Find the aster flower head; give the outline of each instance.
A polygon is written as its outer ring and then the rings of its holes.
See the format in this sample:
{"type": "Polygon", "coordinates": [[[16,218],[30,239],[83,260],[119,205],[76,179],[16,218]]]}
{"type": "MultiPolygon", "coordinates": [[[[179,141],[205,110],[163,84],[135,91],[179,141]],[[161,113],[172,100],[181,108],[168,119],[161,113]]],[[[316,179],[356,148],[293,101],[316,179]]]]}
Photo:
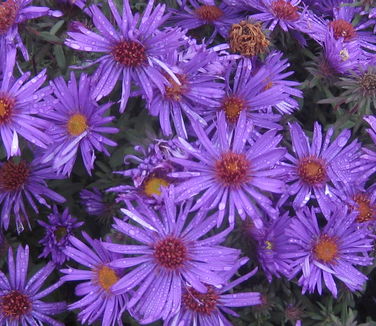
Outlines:
{"type": "Polygon", "coordinates": [[[149,102],[153,97],[153,84],[163,93],[168,82],[166,74],[180,86],[180,82],[163,60],[162,57],[174,51],[184,43],[184,34],[181,30],[174,28],[166,29],[162,31],[157,29],[169,18],[164,14],[165,4],[158,4],[153,11],[154,0],[149,0],[142,16],[132,14],[128,0],[123,1],[123,11],[120,15],[113,0],[109,0],[108,4],[117,26],[117,30],[110,22],[96,5],[90,6],[94,24],[100,34],[92,32],[81,24],[77,24],[74,31],[68,32],[69,37],[64,43],[74,49],[89,52],[105,53],[98,61],[100,65],[93,77],[97,82],[92,95],[97,101],[110,93],[118,80],[122,79],[122,92],[119,111],[123,112],[129,99],[131,87],[133,82],[141,89],[149,102]]]}
{"type": "Polygon", "coordinates": [[[355,19],[358,13],[358,9],[352,6],[342,6],[333,9],[333,19],[329,20],[323,19],[312,15],[307,21],[305,28],[306,33],[321,44],[325,41],[328,33],[332,33],[335,39],[341,39],[345,42],[354,42],[363,49],[374,51],[376,50],[376,40],[371,31],[362,31],[368,26],[360,23],[355,19]]]}
{"type": "Polygon", "coordinates": [[[311,143],[297,122],[290,124],[290,131],[294,155],[287,154],[286,157],[290,163],[285,167],[289,169],[288,178],[289,187],[288,194],[295,196],[292,206],[296,209],[303,207],[312,198],[316,199],[322,212],[325,216],[329,216],[333,206],[332,201],[340,201],[334,189],[340,190],[339,185],[340,182],[352,185],[359,184],[367,178],[368,173],[355,171],[360,167],[366,163],[360,159],[361,154],[360,149],[360,143],[356,140],[348,144],[351,134],[350,130],[343,130],[333,141],[332,138],[334,132],[334,128],[329,128],[324,137],[323,136],[321,126],[315,121],[313,134],[311,143]]]}
{"type": "Polygon", "coordinates": [[[283,31],[288,32],[289,30],[298,31],[302,31],[302,22],[304,21],[306,13],[300,5],[301,0],[263,0],[259,1],[255,0],[241,0],[244,4],[245,8],[259,11],[260,13],[250,15],[249,18],[254,20],[263,22],[265,28],[273,31],[278,25],[283,31]]]}
{"type": "Polygon", "coordinates": [[[39,243],[44,247],[42,252],[39,256],[39,258],[43,257],[47,257],[51,254],[51,261],[58,265],[63,264],[67,258],[64,252],[64,250],[69,243],[69,237],[73,234],[74,230],[80,227],[84,222],[78,222],[77,219],[72,217],[69,213],[67,208],[62,212],[64,213],[60,213],[55,205],[53,207],[53,211],[48,217],[48,223],[40,220],[38,222],[41,226],[45,228],[45,235],[39,243]]]}
{"type": "Polygon", "coordinates": [[[112,103],[108,103],[103,105],[99,105],[93,100],[91,96],[93,89],[90,78],[85,74],[81,74],[78,83],[75,76],[72,72],[68,85],[61,76],[50,83],[54,91],[54,96],[47,99],[51,104],[55,103],[54,110],[45,113],[45,117],[49,119],[55,126],[48,131],[49,135],[54,142],[46,151],[43,157],[44,162],[52,161],[53,168],[59,173],[66,175],[70,175],[77,157],[79,150],[86,170],[90,175],[93,168],[95,159],[95,151],[103,152],[105,155],[110,156],[105,146],[116,146],[115,142],[103,136],[104,133],[114,134],[118,132],[117,128],[106,126],[105,125],[113,120],[114,116],[104,116],[112,103]]]}
{"type": "MultiPolygon", "coordinates": [[[[371,129],[368,128],[367,131],[373,142],[376,146],[376,117],[372,115],[368,115],[370,116],[366,116],[363,118],[371,127],[371,129]]],[[[365,153],[362,157],[367,160],[373,165],[376,160],[376,152],[372,151],[372,150],[367,148],[363,148],[363,150],[365,153]]]]}
{"type": "Polygon", "coordinates": [[[0,270],[0,323],[3,325],[20,325],[24,326],[33,325],[42,325],[63,326],[64,324],[49,317],[62,312],[66,309],[66,302],[44,302],[41,300],[62,285],[62,281],[57,282],[48,287],[43,290],[41,288],[48,277],[55,269],[54,264],[50,262],[33,275],[28,281],[27,274],[29,258],[29,247],[18,246],[16,258],[14,259],[12,248],[8,252],[8,277],[0,270]]]}
{"type": "Polygon", "coordinates": [[[206,122],[197,112],[197,107],[214,108],[218,108],[219,103],[219,99],[223,97],[223,84],[215,81],[215,76],[207,71],[208,65],[214,62],[218,59],[216,52],[207,50],[205,46],[192,43],[189,47],[179,52],[176,51],[167,59],[170,66],[172,66],[176,77],[180,80],[180,85],[176,83],[173,79],[167,76],[170,84],[166,85],[164,94],[156,92],[154,97],[148,107],[151,114],[155,116],[159,116],[160,125],[164,135],[168,136],[172,134],[174,128],[178,136],[187,138],[187,133],[184,118],[193,119],[197,120],[206,126],[206,122]]]}
{"type": "Polygon", "coordinates": [[[285,153],[285,149],[277,147],[282,138],[275,130],[271,130],[261,135],[256,136],[254,141],[250,136],[253,129],[251,122],[246,120],[246,116],[243,111],[240,115],[236,125],[230,133],[228,130],[224,113],[220,112],[218,122],[218,133],[210,139],[201,126],[196,123],[192,125],[198,138],[198,146],[193,146],[180,138],[178,143],[182,150],[191,155],[188,159],[174,158],[173,161],[185,168],[185,172],[177,172],[170,174],[176,177],[189,178],[176,186],[177,200],[179,202],[200,194],[199,198],[191,210],[210,210],[215,208],[218,212],[218,226],[222,223],[224,216],[228,216],[231,226],[235,221],[235,212],[237,212],[243,220],[249,215],[258,228],[262,226],[261,213],[263,211],[273,218],[277,216],[277,211],[273,208],[271,199],[264,192],[284,193],[285,186],[282,176],[285,172],[284,168],[278,165],[285,153]]]}
{"type": "Polygon", "coordinates": [[[0,131],[2,142],[7,154],[8,158],[15,155],[20,155],[19,141],[19,134],[33,145],[46,149],[51,142],[45,131],[51,124],[41,117],[41,112],[50,107],[47,104],[42,102],[43,98],[51,93],[52,89],[49,86],[41,88],[47,77],[45,69],[37,75],[29,80],[30,73],[26,73],[17,79],[13,77],[13,73],[15,62],[15,56],[16,52],[14,48],[6,46],[1,49],[5,51],[4,59],[1,70],[2,74],[0,78],[0,131]]]}
{"type": "Polygon", "coordinates": [[[78,318],[83,324],[87,323],[90,325],[97,320],[102,320],[102,326],[122,325],[121,316],[126,306],[127,298],[126,294],[114,294],[112,290],[114,284],[119,280],[122,275],[122,269],[109,267],[109,263],[119,256],[104,249],[102,241],[94,239],[84,232],[82,234],[88,245],[73,236],[69,237],[70,245],[65,248],[64,253],[69,257],[89,269],[76,269],[72,268],[62,269],[61,272],[65,274],[62,278],[63,281],[82,281],[76,288],[76,295],[84,297],[68,306],[69,310],[79,309],[78,318]]]}
{"type": "Polygon", "coordinates": [[[287,277],[291,275],[290,267],[291,263],[290,253],[293,246],[287,242],[288,238],[286,231],[290,223],[290,218],[286,212],[280,217],[274,220],[267,221],[262,229],[256,229],[253,225],[249,229],[249,235],[254,241],[257,255],[257,259],[270,283],[272,280],[273,276],[279,278],[283,275],[287,277]]]}
{"type": "Polygon", "coordinates": [[[120,193],[116,201],[140,200],[156,208],[163,204],[162,189],[176,183],[178,180],[168,174],[182,169],[169,159],[173,156],[180,156],[182,155],[176,146],[173,142],[160,139],[156,139],[148,147],[136,146],[135,150],[141,154],[140,156],[132,155],[126,155],[123,162],[128,166],[133,160],[138,165],[134,168],[129,168],[123,171],[119,171],[115,172],[127,177],[131,177],[134,185],[121,185],[107,189],[106,191],[120,193]]]}
{"type": "Polygon", "coordinates": [[[2,0],[0,4],[0,40],[5,40],[9,44],[14,45],[20,49],[26,61],[29,60],[28,52],[21,39],[18,29],[18,25],[27,21],[28,20],[48,15],[55,17],[59,17],[63,14],[59,11],[54,11],[47,7],[30,6],[33,0],[2,0]]]}
{"type": "Polygon", "coordinates": [[[225,273],[226,283],[222,288],[216,288],[208,285],[206,293],[201,293],[190,286],[186,287],[182,294],[182,305],[179,313],[172,317],[164,323],[164,326],[170,326],[175,325],[186,326],[197,325],[204,326],[221,325],[230,326],[232,325],[225,316],[224,312],[235,317],[240,316],[231,308],[256,305],[261,303],[261,297],[259,292],[246,292],[226,294],[226,292],[231,290],[238,285],[247,280],[257,272],[257,268],[237,279],[231,281],[231,279],[238,269],[249,260],[245,258],[241,258],[231,270],[225,273]]]}
{"type": "Polygon", "coordinates": [[[30,206],[36,214],[38,212],[37,203],[49,207],[46,198],[56,202],[61,203],[66,200],[55,192],[48,188],[46,180],[51,179],[56,179],[57,177],[51,167],[45,164],[41,163],[40,159],[36,158],[30,162],[21,159],[17,160],[13,159],[0,163],[0,195],[1,215],[1,225],[6,230],[9,226],[11,217],[14,217],[16,226],[18,233],[23,232],[25,220],[28,225],[31,229],[27,211],[30,206]]]}
{"type": "Polygon", "coordinates": [[[210,43],[215,37],[219,33],[223,38],[227,38],[229,30],[232,24],[238,21],[241,17],[238,10],[228,6],[221,2],[218,6],[214,0],[184,0],[186,1],[177,0],[180,7],[179,9],[169,9],[173,14],[169,21],[185,29],[191,30],[208,25],[214,27],[214,30],[212,34],[208,39],[207,43],[210,43]]]}
{"type": "Polygon", "coordinates": [[[247,118],[257,127],[271,129],[282,129],[278,122],[282,116],[266,111],[267,108],[280,103],[287,97],[279,86],[269,84],[270,72],[262,67],[257,71],[253,70],[251,60],[247,59],[243,59],[237,63],[233,62],[226,67],[225,74],[225,93],[220,102],[220,107],[208,107],[198,108],[201,115],[207,120],[217,120],[218,115],[218,111],[223,111],[227,122],[232,125],[236,125],[240,114],[243,110],[247,118]]]}
{"type": "Polygon", "coordinates": [[[172,186],[168,191],[163,192],[165,203],[161,209],[156,211],[140,203],[136,210],[132,205],[128,205],[128,209],[122,209],[123,213],[129,218],[129,223],[115,218],[114,229],[137,241],[139,244],[132,245],[106,243],[105,247],[111,251],[123,254],[125,257],[112,261],[109,266],[116,268],[131,268],[112,288],[113,292],[121,294],[132,290],[132,296],[128,304],[129,312],[141,323],[148,323],[161,318],[166,319],[176,314],[180,309],[184,287],[190,287],[201,293],[207,293],[209,285],[219,289],[226,281],[218,272],[231,270],[238,259],[239,250],[222,246],[221,244],[229,233],[229,228],[215,235],[206,236],[216,224],[217,218],[216,214],[209,216],[199,213],[189,217],[192,202],[188,201],[182,205],[176,206],[174,202],[174,190],[172,186]]]}
{"type": "Polygon", "coordinates": [[[301,275],[298,282],[302,289],[303,294],[307,291],[312,294],[316,289],[320,295],[324,284],[335,298],[337,295],[337,287],[335,278],[343,282],[351,291],[360,290],[368,278],[357,270],[354,266],[358,265],[365,266],[372,264],[373,260],[367,253],[372,250],[372,240],[369,236],[367,228],[359,227],[354,223],[357,214],[356,212],[348,213],[347,206],[336,206],[326,225],[322,228],[319,227],[318,218],[313,209],[309,210],[307,208],[297,211],[297,217],[293,219],[287,231],[287,235],[290,237],[289,242],[295,246],[290,255],[295,261],[293,265],[293,274],[301,275]]]}

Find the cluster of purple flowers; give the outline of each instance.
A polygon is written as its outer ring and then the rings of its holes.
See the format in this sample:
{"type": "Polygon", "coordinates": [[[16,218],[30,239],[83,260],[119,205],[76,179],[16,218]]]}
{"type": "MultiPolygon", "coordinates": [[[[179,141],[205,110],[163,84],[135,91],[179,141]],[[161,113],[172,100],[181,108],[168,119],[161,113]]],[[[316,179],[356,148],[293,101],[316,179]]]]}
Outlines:
{"type": "Polygon", "coordinates": [[[356,138],[350,129],[323,126],[317,121],[305,131],[293,115],[302,105],[303,94],[285,55],[274,46],[276,35],[292,36],[301,47],[315,41],[322,51],[316,62],[318,74],[329,82],[338,79],[343,88],[342,102],[364,110],[370,138],[376,143],[376,117],[372,115],[376,102],[376,22],[374,11],[336,1],[328,8],[326,1],[274,0],[223,0],[219,5],[213,0],[177,1],[177,10],[148,0],[142,14],[132,11],[130,0],[117,1],[109,0],[99,5],[76,1],[59,1],[63,5],[80,7],[93,22],[93,29],[74,21],[68,30],[65,45],[76,51],[93,53],[98,56],[81,67],[97,66],[92,75],[71,73],[67,81],[61,76],[47,82],[47,71],[43,70],[34,76],[21,70],[16,59],[18,47],[26,61],[29,57],[18,30],[19,22],[43,16],[61,17],[62,13],[45,7],[30,6],[31,0],[5,0],[0,5],[0,145],[6,156],[0,163],[0,226],[5,230],[16,228],[20,234],[26,224],[30,230],[41,205],[51,210],[48,222],[38,219],[46,234],[39,242],[43,248],[39,257],[51,260],[26,283],[29,248],[19,245],[15,263],[12,248],[8,255],[8,276],[0,271],[0,323],[7,325],[62,324],[49,317],[66,309],[79,311],[77,316],[82,324],[122,325],[122,315],[127,312],[142,325],[160,320],[167,326],[232,325],[229,316],[237,317],[234,307],[261,305],[264,301],[258,291],[239,291],[239,285],[247,281],[258,272],[270,282],[275,278],[294,279],[304,292],[322,294],[326,289],[337,298],[339,283],[351,291],[361,290],[368,279],[361,267],[371,265],[376,221],[376,184],[373,179],[376,168],[376,152],[356,138]],[[80,163],[91,177],[97,152],[111,157],[111,147],[119,146],[112,136],[120,131],[113,124],[118,114],[114,107],[123,115],[131,98],[141,98],[149,114],[156,117],[164,139],[155,138],[148,146],[135,146],[136,153],[124,156],[125,170],[115,172],[122,184],[106,188],[106,192],[114,194],[119,213],[110,208],[97,188],[81,190],[81,202],[91,216],[114,214],[112,232],[102,240],[92,238],[87,232],[77,233],[84,223],[71,216],[66,206],[60,213],[55,203],[63,204],[66,199],[48,186],[47,180],[69,178],[80,163]],[[76,302],[45,303],[39,300],[65,283],[79,282],[75,289],[76,302]],[[253,247],[252,260],[226,242],[239,225],[245,230],[243,236],[253,247]],[[56,283],[41,291],[42,284],[55,269],[64,274],[56,283]],[[207,38],[194,39],[195,32],[206,27],[211,28],[207,38]]]}

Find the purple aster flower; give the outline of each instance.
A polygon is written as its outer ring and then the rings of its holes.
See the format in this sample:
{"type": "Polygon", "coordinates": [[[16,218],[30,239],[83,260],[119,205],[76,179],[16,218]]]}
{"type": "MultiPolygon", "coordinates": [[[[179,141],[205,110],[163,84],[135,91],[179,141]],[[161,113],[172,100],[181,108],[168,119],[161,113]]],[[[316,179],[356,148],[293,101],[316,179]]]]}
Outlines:
{"type": "Polygon", "coordinates": [[[362,173],[354,171],[365,162],[359,159],[361,155],[360,147],[360,143],[356,140],[348,144],[351,134],[350,130],[344,130],[339,134],[335,140],[331,141],[334,132],[333,127],[327,130],[324,140],[321,127],[316,121],[311,143],[297,122],[290,124],[290,131],[294,155],[287,154],[285,158],[292,163],[286,165],[289,170],[288,177],[290,184],[288,193],[283,196],[296,195],[292,205],[296,209],[304,206],[313,196],[317,201],[321,210],[326,217],[330,216],[333,205],[332,200],[339,202],[339,198],[335,194],[334,189],[339,187],[339,182],[356,185],[356,183],[360,184],[367,177],[367,173],[362,173]]]}
{"type": "Polygon", "coordinates": [[[250,136],[253,128],[251,122],[247,122],[244,112],[241,113],[233,132],[228,133],[224,113],[220,112],[218,122],[218,134],[210,140],[201,126],[197,122],[193,124],[200,145],[197,149],[180,138],[179,147],[191,155],[189,159],[174,158],[173,161],[183,166],[187,171],[170,173],[173,177],[189,178],[176,186],[177,201],[180,202],[199,194],[201,195],[191,210],[201,209],[205,210],[218,209],[218,215],[217,226],[221,225],[225,213],[231,225],[235,223],[235,210],[243,220],[248,216],[252,218],[257,227],[261,227],[262,223],[260,215],[262,210],[272,217],[277,217],[278,212],[273,208],[271,199],[267,196],[265,192],[284,193],[285,185],[281,178],[285,171],[285,169],[277,165],[285,154],[285,149],[277,147],[282,137],[276,134],[276,130],[269,131],[253,140],[250,136]]]}
{"type": "Polygon", "coordinates": [[[326,77],[334,77],[338,74],[344,74],[349,72],[349,71],[357,69],[360,64],[365,64],[366,59],[364,55],[363,51],[356,42],[345,42],[343,38],[336,39],[334,36],[332,30],[326,34],[326,37],[323,43],[323,53],[319,63],[320,72],[326,77]]]}
{"type": "Polygon", "coordinates": [[[59,265],[63,264],[67,258],[64,252],[64,250],[69,243],[69,238],[73,233],[75,229],[83,225],[83,222],[78,222],[77,219],[72,217],[69,213],[67,208],[62,212],[64,213],[60,213],[55,205],[53,207],[53,211],[48,217],[48,223],[40,220],[38,222],[41,226],[45,228],[45,235],[43,239],[39,243],[44,247],[42,254],[40,254],[38,258],[45,257],[51,255],[51,261],[56,264],[59,265]]]}
{"type": "Polygon", "coordinates": [[[264,23],[265,28],[270,30],[274,30],[276,26],[279,26],[283,31],[288,32],[289,30],[296,31],[302,31],[303,24],[302,23],[305,18],[305,11],[299,5],[302,0],[263,0],[259,1],[255,0],[242,0],[246,8],[255,9],[262,13],[253,14],[248,17],[255,21],[260,21],[264,23]]]}
{"type": "Polygon", "coordinates": [[[13,44],[20,49],[25,59],[25,60],[29,60],[28,52],[21,39],[18,29],[18,25],[27,21],[27,20],[36,18],[48,15],[56,17],[62,16],[62,13],[59,11],[54,11],[47,7],[42,7],[30,6],[33,0],[3,0],[0,4],[0,39],[5,39],[8,44],[13,44]]]}
{"type": "Polygon", "coordinates": [[[53,168],[64,175],[70,175],[77,157],[77,152],[80,150],[84,165],[90,175],[93,168],[95,159],[95,150],[102,152],[108,156],[110,155],[105,145],[112,146],[116,146],[115,142],[103,136],[103,133],[113,134],[118,132],[118,128],[103,126],[112,121],[114,116],[103,116],[113,103],[109,103],[102,105],[98,105],[91,97],[93,89],[90,78],[85,74],[81,74],[78,84],[72,72],[70,80],[67,85],[62,77],[57,78],[50,84],[53,88],[57,101],[52,97],[46,100],[54,105],[54,110],[45,113],[45,116],[55,125],[48,130],[48,134],[54,142],[46,151],[43,158],[44,162],[52,161],[53,168]]]}
{"type": "Polygon", "coordinates": [[[177,165],[170,161],[171,156],[181,156],[181,154],[172,142],[159,139],[155,139],[153,143],[146,148],[137,145],[134,149],[144,157],[140,157],[133,155],[126,155],[124,158],[124,164],[129,165],[131,161],[135,161],[137,165],[135,168],[129,168],[123,171],[114,172],[127,177],[131,177],[134,185],[122,185],[110,188],[106,191],[111,191],[119,193],[117,201],[140,200],[156,208],[163,204],[162,188],[167,187],[171,184],[175,184],[177,180],[175,178],[168,176],[169,173],[180,170],[177,165]]]}
{"type": "Polygon", "coordinates": [[[215,76],[207,72],[207,66],[218,59],[215,52],[206,50],[205,46],[199,46],[192,44],[182,52],[174,52],[167,61],[172,66],[176,76],[180,80],[180,85],[175,82],[172,78],[167,77],[171,85],[166,86],[164,94],[156,93],[153,99],[149,104],[149,110],[152,115],[159,116],[160,125],[164,135],[172,135],[172,124],[178,136],[187,138],[187,133],[184,121],[184,116],[197,120],[206,125],[206,121],[197,114],[197,106],[205,108],[206,111],[208,107],[214,108],[218,108],[219,100],[224,96],[223,84],[215,81],[215,76]]]}
{"type": "Polygon", "coordinates": [[[292,75],[295,71],[285,71],[290,65],[287,59],[282,59],[283,53],[279,51],[272,51],[266,58],[262,66],[268,73],[268,77],[265,81],[266,85],[265,85],[264,89],[271,89],[272,86],[277,86],[279,92],[289,95],[283,100],[271,106],[283,114],[290,114],[294,111],[299,109],[299,105],[294,97],[302,98],[303,96],[302,91],[296,88],[301,84],[295,81],[287,80],[285,79],[292,75]]]}
{"type": "Polygon", "coordinates": [[[66,308],[66,302],[44,302],[40,300],[62,285],[63,281],[59,281],[43,290],[41,290],[42,285],[48,277],[55,269],[55,265],[50,262],[37,272],[27,281],[27,275],[29,256],[29,247],[18,246],[16,260],[14,261],[13,251],[10,247],[8,254],[8,277],[0,270],[0,324],[9,326],[18,325],[22,326],[35,325],[41,325],[64,326],[64,324],[53,319],[49,316],[63,312],[66,308]]]}
{"type": "Polygon", "coordinates": [[[221,99],[220,108],[216,107],[208,107],[198,108],[202,116],[208,120],[217,120],[219,110],[223,111],[227,121],[230,125],[234,125],[238,120],[240,113],[244,111],[247,119],[252,121],[254,125],[261,128],[274,129],[279,129],[283,128],[278,123],[281,117],[279,114],[274,114],[264,110],[269,107],[277,104],[284,100],[287,96],[282,90],[279,85],[269,84],[270,72],[262,67],[256,72],[252,69],[252,62],[248,59],[243,59],[236,66],[236,61],[228,65],[225,72],[225,90],[226,94],[221,99]]]}
{"type": "MultiPolygon", "coordinates": [[[[367,131],[373,142],[376,146],[376,117],[372,115],[368,115],[370,116],[365,116],[363,119],[370,125],[372,129],[369,129],[368,127],[367,131]]],[[[376,161],[376,152],[373,151],[367,148],[363,148],[363,150],[365,153],[363,156],[364,159],[369,160],[374,166],[374,164],[376,161]]]]}
{"type": "Polygon", "coordinates": [[[305,30],[311,37],[320,43],[324,42],[327,36],[327,33],[332,32],[336,40],[337,39],[343,39],[344,42],[355,42],[363,49],[374,51],[376,50],[376,40],[371,31],[362,31],[364,28],[364,24],[355,25],[358,8],[350,6],[341,6],[338,8],[333,8],[333,19],[329,21],[316,17],[311,16],[306,25],[305,30]]]}
{"type": "Polygon", "coordinates": [[[193,203],[189,201],[183,205],[176,207],[174,203],[174,190],[171,186],[170,193],[164,192],[165,205],[158,211],[151,210],[141,202],[137,210],[131,205],[122,211],[128,218],[139,225],[116,219],[113,228],[140,243],[131,245],[106,243],[105,246],[108,250],[126,255],[126,257],[112,261],[109,266],[116,268],[126,268],[133,267],[112,288],[113,292],[119,294],[133,290],[131,298],[127,306],[133,316],[141,323],[149,323],[160,318],[165,319],[174,315],[180,310],[183,288],[190,287],[201,293],[207,293],[207,286],[220,287],[225,281],[224,277],[220,275],[219,271],[231,270],[238,259],[240,251],[220,245],[232,229],[229,228],[211,237],[202,238],[216,225],[218,212],[208,217],[199,213],[187,218],[193,203]]]}
{"type": "Polygon", "coordinates": [[[190,286],[186,287],[182,294],[182,306],[178,314],[172,317],[164,323],[164,326],[170,326],[174,325],[185,326],[197,325],[204,326],[211,326],[215,325],[232,326],[223,313],[229,314],[235,317],[240,317],[232,308],[256,305],[261,304],[261,295],[257,292],[248,292],[236,293],[224,294],[251,277],[257,272],[257,268],[233,281],[230,280],[237,270],[249,260],[247,259],[241,259],[230,271],[226,273],[226,284],[220,288],[216,288],[212,286],[208,285],[206,293],[201,293],[190,286]]]}
{"type": "Polygon", "coordinates": [[[76,50],[105,53],[98,61],[100,65],[93,77],[97,82],[92,95],[97,101],[110,93],[118,80],[122,79],[122,92],[119,111],[123,112],[129,99],[131,87],[133,80],[142,89],[147,99],[151,101],[153,97],[153,90],[151,86],[155,85],[163,94],[168,81],[165,76],[169,76],[179,85],[179,81],[167,65],[160,58],[173,52],[183,43],[184,34],[181,30],[175,29],[158,30],[168,17],[164,16],[165,4],[158,4],[153,11],[154,0],[149,0],[141,19],[139,14],[133,15],[128,0],[123,1],[123,13],[120,15],[113,0],[109,0],[108,4],[118,27],[117,31],[96,5],[90,6],[94,24],[100,34],[90,31],[81,24],[76,25],[76,31],[68,32],[69,37],[64,43],[76,50]]]}
{"type": "Polygon", "coordinates": [[[60,270],[65,274],[62,278],[63,281],[82,281],[77,287],[75,291],[77,296],[83,296],[83,298],[68,306],[69,310],[79,309],[78,318],[83,324],[87,323],[91,325],[95,320],[102,320],[102,326],[122,325],[121,316],[126,307],[127,296],[122,294],[114,294],[112,290],[113,285],[118,281],[121,276],[121,269],[112,268],[108,264],[119,256],[104,249],[102,242],[92,238],[84,232],[82,234],[84,238],[90,246],[90,247],[72,235],[69,240],[72,246],[67,246],[64,251],[67,256],[89,269],[78,269],[70,268],[60,270]]]}
{"type": "Polygon", "coordinates": [[[65,202],[64,198],[47,187],[46,179],[57,179],[56,175],[50,166],[41,163],[39,159],[35,159],[29,163],[29,162],[22,160],[17,161],[13,160],[9,160],[5,162],[0,162],[0,192],[1,218],[1,224],[4,229],[8,229],[11,216],[14,216],[16,226],[18,233],[22,232],[24,228],[23,223],[26,222],[31,230],[28,214],[26,202],[37,214],[38,210],[36,203],[49,207],[46,201],[47,198],[60,203],[65,202]]]}
{"type": "Polygon", "coordinates": [[[5,56],[5,62],[3,62],[0,91],[0,132],[3,145],[7,153],[7,157],[16,155],[20,155],[19,142],[19,134],[32,144],[46,149],[51,142],[49,137],[45,134],[45,129],[51,124],[40,116],[40,112],[47,108],[45,103],[41,102],[43,98],[51,93],[52,89],[49,87],[40,88],[46,79],[46,68],[36,76],[26,82],[30,78],[30,73],[24,73],[20,78],[16,79],[12,76],[15,62],[15,49],[6,47],[7,54],[5,56]]]}
{"type": "Polygon", "coordinates": [[[257,260],[263,269],[268,280],[271,283],[273,276],[280,278],[281,275],[290,276],[290,266],[292,262],[289,255],[291,251],[292,245],[288,243],[288,237],[286,234],[286,230],[289,225],[291,220],[287,214],[284,214],[275,220],[269,221],[260,229],[251,226],[249,229],[249,234],[253,239],[255,243],[255,250],[257,254],[257,260]]]}
{"type": "Polygon", "coordinates": [[[170,19],[171,22],[189,30],[195,29],[205,25],[209,25],[214,27],[214,31],[208,40],[208,44],[213,40],[218,33],[224,38],[228,38],[228,33],[232,24],[238,22],[242,16],[239,11],[221,2],[218,6],[214,0],[177,0],[180,7],[178,10],[174,9],[169,10],[174,14],[170,19]]]}
{"type": "Polygon", "coordinates": [[[347,207],[342,205],[336,208],[324,227],[320,229],[314,209],[310,211],[306,208],[297,212],[297,217],[291,221],[290,225],[286,232],[290,238],[289,242],[295,245],[295,249],[291,251],[290,256],[295,259],[293,270],[293,274],[302,273],[298,281],[302,288],[303,295],[308,289],[308,293],[313,293],[316,288],[320,295],[322,292],[323,282],[335,298],[337,295],[337,288],[334,277],[342,281],[351,291],[360,290],[367,279],[367,277],[357,270],[354,266],[356,265],[367,266],[372,264],[373,260],[367,253],[373,249],[372,239],[368,237],[368,232],[366,228],[358,227],[354,222],[357,212],[348,213],[347,207]]]}

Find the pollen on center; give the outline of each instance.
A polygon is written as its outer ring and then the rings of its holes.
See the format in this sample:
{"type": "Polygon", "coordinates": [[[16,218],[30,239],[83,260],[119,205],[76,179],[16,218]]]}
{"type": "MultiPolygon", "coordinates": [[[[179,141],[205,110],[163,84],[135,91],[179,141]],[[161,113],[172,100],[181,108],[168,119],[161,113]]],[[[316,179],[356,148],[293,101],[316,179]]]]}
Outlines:
{"type": "Polygon", "coordinates": [[[335,261],[335,260],[338,256],[339,251],[338,244],[336,239],[327,235],[321,235],[317,240],[315,244],[314,243],[313,251],[316,258],[317,259],[322,261],[326,263],[331,263],[335,261]]]}
{"type": "Polygon", "coordinates": [[[216,161],[215,168],[215,172],[220,182],[227,186],[239,186],[246,182],[249,178],[250,163],[244,154],[231,152],[227,152],[222,154],[220,159],[216,161]]]}
{"type": "Polygon", "coordinates": [[[304,182],[311,186],[322,184],[326,180],[327,176],[326,166],[324,161],[316,157],[312,156],[308,156],[301,159],[298,163],[297,171],[298,169],[298,174],[304,182]]]}
{"type": "Polygon", "coordinates": [[[161,196],[161,187],[165,187],[169,186],[169,182],[163,178],[161,177],[153,176],[149,176],[143,183],[143,192],[149,197],[153,197],[153,195],[161,196]]]}
{"type": "Polygon", "coordinates": [[[227,96],[223,101],[222,105],[222,109],[224,110],[227,121],[231,123],[236,123],[242,110],[246,108],[245,102],[241,98],[234,96],[227,96]]]}
{"type": "Polygon", "coordinates": [[[101,266],[96,270],[98,283],[105,291],[109,292],[109,290],[113,284],[115,284],[118,280],[119,279],[115,271],[111,268],[107,266],[103,265],[104,266],[101,266]]]}
{"type": "Polygon", "coordinates": [[[67,124],[67,129],[70,135],[74,136],[78,136],[80,135],[88,128],[87,119],[83,114],[77,113],[73,115],[72,115],[68,121],[67,124]]]}

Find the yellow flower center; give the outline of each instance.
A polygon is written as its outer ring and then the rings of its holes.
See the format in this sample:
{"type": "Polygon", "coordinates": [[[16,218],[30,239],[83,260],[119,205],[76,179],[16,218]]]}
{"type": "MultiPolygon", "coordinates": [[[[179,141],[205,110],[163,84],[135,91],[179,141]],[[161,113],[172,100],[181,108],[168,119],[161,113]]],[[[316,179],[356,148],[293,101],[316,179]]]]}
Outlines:
{"type": "Polygon", "coordinates": [[[97,271],[98,282],[101,287],[106,291],[109,291],[110,287],[118,281],[118,277],[115,271],[111,268],[107,266],[101,266],[97,271]]]}
{"type": "Polygon", "coordinates": [[[165,187],[169,186],[169,182],[162,178],[153,176],[144,181],[144,183],[143,187],[144,193],[149,197],[153,197],[151,196],[156,195],[160,196],[161,194],[161,186],[165,187]]]}
{"type": "Polygon", "coordinates": [[[68,131],[70,135],[74,136],[78,136],[82,134],[88,127],[87,122],[87,120],[85,116],[79,113],[75,113],[77,114],[72,115],[68,121],[67,126],[68,131]]]}

